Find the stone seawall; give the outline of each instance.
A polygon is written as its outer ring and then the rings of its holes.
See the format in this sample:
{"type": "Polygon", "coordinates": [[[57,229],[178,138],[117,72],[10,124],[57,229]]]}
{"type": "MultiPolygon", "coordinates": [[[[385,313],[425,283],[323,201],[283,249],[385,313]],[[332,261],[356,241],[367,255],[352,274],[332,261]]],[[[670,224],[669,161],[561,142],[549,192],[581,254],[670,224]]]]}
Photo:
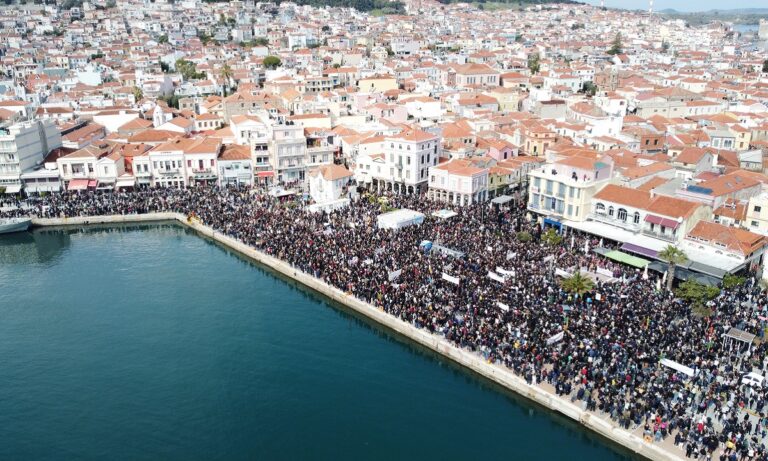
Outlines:
{"type": "Polygon", "coordinates": [[[585,411],[579,406],[528,383],[505,367],[488,363],[481,356],[459,348],[442,338],[405,322],[322,281],[289,265],[283,261],[259,251],[233,238],[216,231],[194,220],[188,221],[186,216],[176,213],[151,213],[142,215],[33,219],[32,226],[54,226],[154,222],[174,220],[223,245],[340,303],[385,327],[502,386],[553,411],[563,414],[608,439],[643,457],[656,461],[682,460],[683,458],[644,440],[640,437],[620,428],[611,422],[585,411]]]}

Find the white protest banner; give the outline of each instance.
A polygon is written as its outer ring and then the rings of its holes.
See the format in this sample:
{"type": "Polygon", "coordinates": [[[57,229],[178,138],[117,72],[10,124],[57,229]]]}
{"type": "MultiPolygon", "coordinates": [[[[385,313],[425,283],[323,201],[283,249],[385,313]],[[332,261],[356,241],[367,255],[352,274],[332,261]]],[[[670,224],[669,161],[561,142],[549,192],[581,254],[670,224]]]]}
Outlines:
{"type": "Polygon", "coordinates": [[[564,332],[561,331],[560,333],[556,334],[551,337],[547,339],[546,344],[549,345],[553,344],[560,341],[564,338],[564,332]]]}
{"type": "Polygon", "coordinates": [[[457,285],[459,285],[460,281],[461,280],[457,277],[451,276],[445,273],[442,273],[442,279],[457,285]]]}
{"type": "Polygon", "coordinates": [[[562,269],[558,268],[556,268],[555,273],[556,276],[563,277],[570,277],[573,275],[572,274],[562,269]]]}
{"type": "Polygon", "coordinates": [[[542,261],[546,263],[547,262],[554,260],[555,256],[554,255],[550,255],[550,256],[545,257],[542,261]]]}
{"type": "Polygon", "coordinates": [[[390,281],[392,281],[396,279],[401,275],[402,271],[402,269],[400,269],[395,271],[389,272],[388,279],[390,281]]]}
{"type": "Polygon", "coordinates": [[[488,272],[488,277],[492,279],[501,283],[503,283],[505,282],[505,278],[502,277],[495,273],[491,271],[488,272]]]}
{"type": "Polygon", "coordinates": [[[603,268],[597,268],[595,272],[598,274],[603,275],[609,277],[613,277],[613,273],[611,270],[603,268]]]}
{"type": "Polygon", "coordinates": [[[513,277],[514,275],[514,271],[508,271],[502,268],[497,266],[496,268],[496,272],[497,272],[503,276],[506,277],[513,277]]]}
{"type": "Polygon", "coordinates": [[[509,311],[509,306],[503,303],[499,302],[497,302],[497,306],[503,310],[504,311],[509,311]]]}

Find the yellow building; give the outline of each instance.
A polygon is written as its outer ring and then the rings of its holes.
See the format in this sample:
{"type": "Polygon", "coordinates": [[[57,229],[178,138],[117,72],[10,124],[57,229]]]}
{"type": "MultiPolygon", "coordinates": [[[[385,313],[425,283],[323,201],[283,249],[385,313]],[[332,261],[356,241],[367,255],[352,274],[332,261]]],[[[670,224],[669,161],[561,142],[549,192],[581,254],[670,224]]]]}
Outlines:
{"type": "Polygon", "coordinates": [[[382,93],[391,90],[398,89],[399,86],[395,77],[390,75],[374,75],[369,77],[363,78],[358,81],[358,88],[363,92],[375,92],[382,93]]]}

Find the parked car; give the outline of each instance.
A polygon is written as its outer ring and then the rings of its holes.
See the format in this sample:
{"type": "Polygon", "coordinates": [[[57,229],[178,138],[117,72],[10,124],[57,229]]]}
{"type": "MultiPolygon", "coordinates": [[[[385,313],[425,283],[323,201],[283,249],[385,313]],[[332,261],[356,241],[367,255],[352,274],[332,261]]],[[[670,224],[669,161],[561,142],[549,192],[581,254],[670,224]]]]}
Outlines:
{"type": "Polygon", "coordinates": [[[763,387],[763,383],[765,379],[764,376],[754,372],[749,372],[743,376],[741,382],[752,387],[761,388],[763,387]]]}

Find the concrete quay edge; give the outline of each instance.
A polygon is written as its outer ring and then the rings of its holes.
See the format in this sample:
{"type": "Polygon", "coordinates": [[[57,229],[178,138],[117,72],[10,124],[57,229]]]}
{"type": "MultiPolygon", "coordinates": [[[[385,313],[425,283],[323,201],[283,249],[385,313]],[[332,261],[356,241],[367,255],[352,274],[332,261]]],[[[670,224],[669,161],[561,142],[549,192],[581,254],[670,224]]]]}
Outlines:
{"type": "Polygon", "coordinates": [[[32,226],[76,226],[102,224],[141,223],[168,221],[176,221],[221,244],[333,300],[342,304],[373,321],[419,344],[509,390],[538,404],[578,422],[585,427],[640,456],[655,461],[682,461],[684,458],[654,445],[606,420],[583,410],[579,406],[547,392],[535,385],[530,385],[504,367],[489,363],[478,355],[455,346],[444,339],[418,328],[348,294],[272,256],[268,255],[233,238],[214,230],[194,219],[190,220],[181,213],[163,212],[142,214],[61,218],[32,218],[32,226]]]}

